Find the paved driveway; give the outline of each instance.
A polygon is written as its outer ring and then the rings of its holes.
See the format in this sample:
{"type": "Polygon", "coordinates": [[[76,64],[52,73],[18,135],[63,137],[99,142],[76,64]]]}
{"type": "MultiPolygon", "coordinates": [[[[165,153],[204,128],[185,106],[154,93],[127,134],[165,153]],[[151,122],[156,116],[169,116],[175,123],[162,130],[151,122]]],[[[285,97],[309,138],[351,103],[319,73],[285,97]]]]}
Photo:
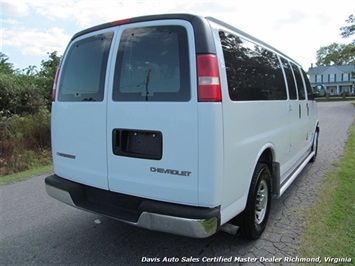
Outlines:
{"type": "Polygon", "coordinates": [[[164,260],[165,257],[171,261],[178,260],[189,265],[189,261],[210,262],[221,262],[217,265],[239,265],[243,260],[256,261],[256,265],[261,265],[266,263],[259,260],[269,258],[282,258],[281,264],[286,266],[285,257],[295,258],[297,255],[294,250],[300,240],[300,234],[303,230],[300,215],[302,210],[310,205],[314,199],[317,186],[328,170],[332,168],[332,163],[340,158],[347,137],[347,133],[355,115],[355,108],[349,103],[318,103],[321,130],[319,144],[319,154],[316,162],[307,166],[301,174],[281,198],[273,202],[269,224],[261,239],[253,242],[248,242],[225,233],[221,232],[207,239],[193,239],[140,229],[97,215],[78,210],[63,204],[47,196],[44,187],[44,176],[38,176],[25,181],[0,187],[0,265],[51,265],[55,264],[96,265],[139,265],[143,261],[164,260]],[[229,263],[230,257],[235,262],[229,263]]]}

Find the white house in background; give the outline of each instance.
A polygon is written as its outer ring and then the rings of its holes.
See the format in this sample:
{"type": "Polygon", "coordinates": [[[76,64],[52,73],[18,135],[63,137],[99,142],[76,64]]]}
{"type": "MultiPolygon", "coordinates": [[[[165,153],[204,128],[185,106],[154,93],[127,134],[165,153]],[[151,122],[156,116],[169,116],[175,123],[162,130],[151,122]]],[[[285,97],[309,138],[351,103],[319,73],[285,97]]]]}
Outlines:
{"type": "Polygon", "coordinates": [[[351,65],[329,66],[313,67],[309,68],[308,73],[312,87],[319,85],[323,85],[329,95],[343,95],[345,92],[345,95],[355,95],[355,64],[351,65]]]}

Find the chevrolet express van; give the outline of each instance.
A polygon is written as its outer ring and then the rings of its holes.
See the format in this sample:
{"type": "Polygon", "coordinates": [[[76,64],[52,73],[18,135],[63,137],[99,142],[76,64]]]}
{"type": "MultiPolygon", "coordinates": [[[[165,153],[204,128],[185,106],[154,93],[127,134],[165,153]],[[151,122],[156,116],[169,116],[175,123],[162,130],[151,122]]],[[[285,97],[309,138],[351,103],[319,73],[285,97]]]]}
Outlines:
{"type": "Polygon", "coordinates": [[[237,224],[242,235],[249,239],[257,239],[265,229],[273,197],[280,197],[306,165],[316,157],[319,130],[316,105],[309,81],[301,66],[286,55],[267,44],[219,20],[187,14],[168,14],[125,19],[97,26],[78,33],[71,39],[56,75],[53,91],[52,118],[52,139],[54,174],[45,179],[47,193],[55,199],[81,209],[100,214],[143,228],[198,238],[211,236],[227,223],[237,224]]]}

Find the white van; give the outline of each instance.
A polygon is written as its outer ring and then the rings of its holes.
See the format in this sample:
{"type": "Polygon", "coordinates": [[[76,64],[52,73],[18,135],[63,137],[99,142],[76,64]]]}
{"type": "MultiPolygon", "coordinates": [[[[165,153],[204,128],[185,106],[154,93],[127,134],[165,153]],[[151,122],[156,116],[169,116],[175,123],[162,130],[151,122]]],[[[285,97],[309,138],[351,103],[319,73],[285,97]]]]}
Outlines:
{"type": "Polygon", "coordinates": [[[211,236],[227,223],[238,225],[242,234],[249,239],[257,239],[264,230],[268,219],[272,196],[279,198],[300,172],[316,155],[319,130],[316,105],[309,81],[301,66],[284,54],[263,42],[225,23],[212,18],[185,14],[171,14],[131,18],[101,25],[79,32],[71,39],[56,76],[53,93],[52,116],[52,141],[54,174],[45,179],[47,193],[58,200],[78,208],[108,216],[139,227],[198,238],[211,236]]]}

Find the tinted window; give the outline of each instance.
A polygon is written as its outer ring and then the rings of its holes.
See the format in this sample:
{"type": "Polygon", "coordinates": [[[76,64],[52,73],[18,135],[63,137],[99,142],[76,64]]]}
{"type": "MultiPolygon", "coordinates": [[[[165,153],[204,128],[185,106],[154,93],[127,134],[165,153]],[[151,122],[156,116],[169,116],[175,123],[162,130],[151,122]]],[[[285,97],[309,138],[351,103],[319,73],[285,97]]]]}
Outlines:
{"type": "Polygon", "coordinates": [[[305,90],[303,82],[299,68],[295,64],[291,63],[295,77],[298,91],[298,94],[299,100],[305,100],[305,90]]]}
{"type": "Polygon", "coordinates": [[[73,43],[67,55],[62,69],[61,70],[61,78],[59,86],[59,92],[58,101],[102,101],[104,97],[104,85],[107,63],[108,55],[113,34],[109,33],[92,37],[73,43]]]}
{"type": "Polygon", "coordinates": [[[287,99],[286,89],[281,67],[280,62],[276,54],[270,51],[237,36],[224,32],[220,32],[220,37],[222,45],[226,68],[229,92],[230,98],[234,101],[272,100],[283,100],[287,99]]]}
{"type": "Polygon", "coordinates": [[[188,101],[190,98],[190,78],[189,59],[187,33],[184,27],[180,26],[159,26],[155,27],[149,27],[128,29],[124,31],[121,38],[116,62],[114,82],[113,100],[118,101],[188,101]]]}
{"type": "Polygon", "coordinates": [[[293,100],[297,99],[297,96],[296,87],[290,64],[289,63],[286,59],[282,58],[281,59],[284,69],[287,81],[288,86],[289,94],[290,99],[294,99],[293,100]]]}
{"type": "Polygon", "coordinates": [[[306,86],[307,93],[308,95],[312,94],[312,88],[309,80],[307,75],[304,71],[303,69],[302,72],[303,76],[306,86]]]}

